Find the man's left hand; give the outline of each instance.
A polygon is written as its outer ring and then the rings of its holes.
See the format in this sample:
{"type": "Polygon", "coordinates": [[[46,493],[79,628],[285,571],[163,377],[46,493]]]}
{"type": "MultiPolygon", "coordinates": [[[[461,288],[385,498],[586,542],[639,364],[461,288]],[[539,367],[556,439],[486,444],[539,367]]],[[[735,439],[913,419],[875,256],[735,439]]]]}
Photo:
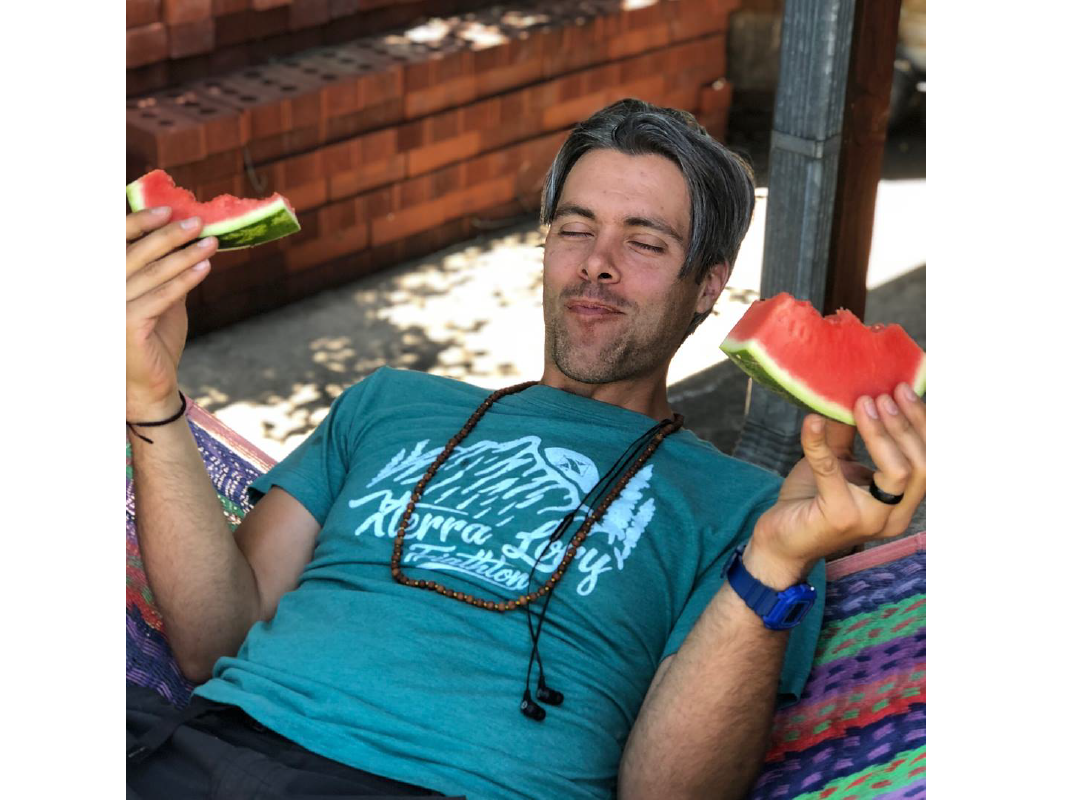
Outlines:
{"type": "Polygon", "coordinates": [[[805,418],[800,435],[804,456],[785,479],[776,504],[759,518],[744,560],[748,569],[767,583],[782,588],[803,579],[818,560],[871,540],[894,538],[904,533],[926,492],[925,442],[926,434],[926,405],[903,383],[889,396],[859,398],[853,410],[856,428],[812,414],[805,418]],[[873,471],[852,459],[852,443],[857,429],[877,470],[873,471]],[[871,480],[884,494],[904,496],[895,506],[878,500],[870,492],[871,480]]]}

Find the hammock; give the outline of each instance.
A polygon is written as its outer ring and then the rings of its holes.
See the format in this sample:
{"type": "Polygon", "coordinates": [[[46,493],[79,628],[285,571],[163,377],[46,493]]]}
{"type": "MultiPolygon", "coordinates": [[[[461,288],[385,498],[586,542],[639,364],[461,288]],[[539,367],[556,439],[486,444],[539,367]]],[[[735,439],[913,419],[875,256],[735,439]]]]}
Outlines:
{"type": "MultiPolygon", "coordinates": [[[[764,768],[751,794],[751,800],[892,800],[925,798],[925,532],[829,563],[826,608],[812,673],[798,703],[778,711],[764,768]]],[[[136,538],[130,451],[127,443],[126,484],[127,681],[156,690],[179,708],[188,703],[193,688],[174,663],[145,575],[136,538]]],[[[274,462],[207,412],[190,402],[188,420],[232,530],[249,509],[245,488],[274,462]]]]}

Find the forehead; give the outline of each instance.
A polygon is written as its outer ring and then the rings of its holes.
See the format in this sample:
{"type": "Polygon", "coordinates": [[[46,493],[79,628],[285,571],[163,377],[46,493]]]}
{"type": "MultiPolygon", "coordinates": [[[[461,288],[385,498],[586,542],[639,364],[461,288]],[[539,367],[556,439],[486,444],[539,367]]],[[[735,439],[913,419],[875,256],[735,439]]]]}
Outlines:
{"type": "Polygon", "coordinates": [[[572,203],[591,209],[600,220],[619,221],[630,217],[663,218],[678,231],[688,236],[691,210],[688,188],[680,169],[668,158],[656,154],[630,155],[609,149],[596,149],[581,156],[571,169],[563,185],[558,204],[572,203]]]}

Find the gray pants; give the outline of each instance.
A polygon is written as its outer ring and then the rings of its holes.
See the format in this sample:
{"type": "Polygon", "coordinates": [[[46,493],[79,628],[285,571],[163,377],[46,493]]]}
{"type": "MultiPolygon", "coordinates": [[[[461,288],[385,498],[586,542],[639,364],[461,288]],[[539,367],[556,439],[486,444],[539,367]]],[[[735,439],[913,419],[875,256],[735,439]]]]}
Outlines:
{"type": "Polygon", "coordinates": [[[263,727],[237,707],[223,705],[195,697],[188,710],[178,711],[156,692],[127,682],[127,799],[157,800],[207,798],[222,800],[311,800],[349,798],[388,800],[418,796],[443,796],[436,792],[366,773],[320,756],[263,727]]]}

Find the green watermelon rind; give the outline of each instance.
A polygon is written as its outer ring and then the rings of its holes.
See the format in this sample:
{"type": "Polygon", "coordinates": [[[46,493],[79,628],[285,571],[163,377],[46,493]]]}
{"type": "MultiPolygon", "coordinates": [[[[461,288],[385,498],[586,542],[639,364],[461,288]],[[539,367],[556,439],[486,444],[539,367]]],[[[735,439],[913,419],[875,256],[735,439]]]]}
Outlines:
{"type": "MultiPolygon", "coordinates": [[[[740,341],[727,337],[719,347],[733,363],[758,383],[796,405],[835,420],[854,426],[855,419],[850,409],[823,397],[804,382],[779,366],[756,340],[740,341]]],[[[925,395],[926,381],[925,356],[912,384],[913,389],[919,397],[925,395]]]]}
{"type": "MultiPolygon", "coordinates": [[[[242,215],[232,217],[224,221],[205,226],[198,238],[216,236],[219,242],[218,251],[224,251],[242,249],[255,246],[287,236],[300,230],[300,225],[282,197],[273,202],[242,215]]],[[[132,211],[137,212],[146,208],[139,180],[127,185],[127,197],[132,211]]]]}

